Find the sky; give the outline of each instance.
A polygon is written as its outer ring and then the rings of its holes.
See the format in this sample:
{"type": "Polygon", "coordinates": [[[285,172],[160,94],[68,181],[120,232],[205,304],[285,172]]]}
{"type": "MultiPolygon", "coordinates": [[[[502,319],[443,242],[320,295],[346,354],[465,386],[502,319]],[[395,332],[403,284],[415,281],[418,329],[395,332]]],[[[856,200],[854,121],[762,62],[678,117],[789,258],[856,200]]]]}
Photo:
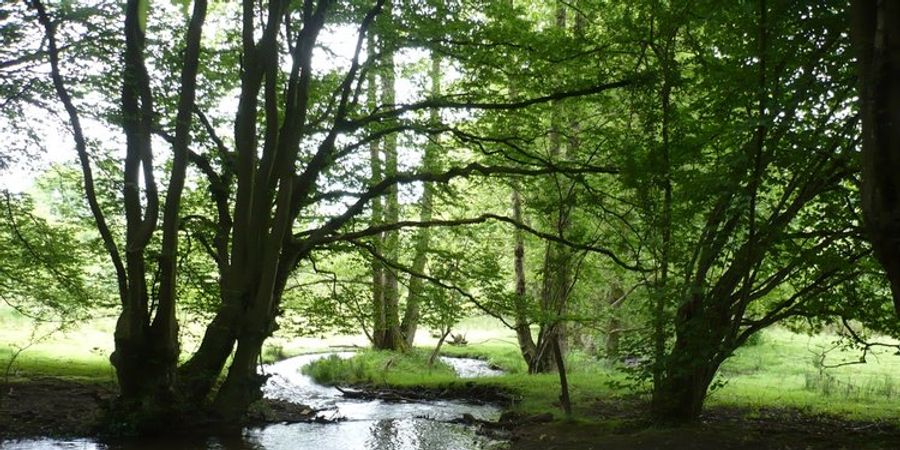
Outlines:
{"type": "MultiPolygon", "coordinates": [[[[36,152],[32,160],[9,167],[0,177],[0,188],[14,192],[27,192],[41,173],[53,165],[66,163],[77,164],[77,156],[72,136],[67,123],[63,122],[65,115],[60,115],[58,120],[49,120],[37,125],[36,133],[41,136],[43,150],[36,152]]],[[[358,28],[349,26],[330,26],[320,33],[319,46],[315,51],[313,61],[315,71],[320,73],[340,67],[348,68],[356,45],[358,28]]],[[[413,64],[429,57],[425,50],[409,49],[397,54],[394,61],[398,64],[397,77],[397,102],[409,102],[421,97],[422,75],[417,78],[401,77],[400,66],[413,64]]],[[[118,148],[124,157],[124,144],[121,130],[111,128],[82,114],[81,118],[85,133],[89,138],[108,143],[113,142],[112,148],[118,148]]],[[[403,148],[401,143],[400,156],[401,169],[415,167],[420,163],[421,152],[414,148],[403,148]]],[[[208,22],[204,30],[204,36],[215,36],[224,25],[222,21],[227,15],[216,15],[208,22]]],[[[237,108],[237,91],[233,96],[220,99],[218,110],[229,116],[237,108]]],[[[169,151],[169,145],[157,139],[154,143],[154,158],[160,162],[169,151]]],[[[443,76],[445,80],[452,80],[459,75],[452,67],[447,67],[443,76]]],[[[233,132],[227,123],[217,131],[221,137],[230,137],[233,132]]],[[[49,65],[41,69],[49,75],[49,65]]],[[[47,114],[35,108],[34,114],[47,114]]],[[[365,48],[360,58],[365,58],[365,48]]],[[[419,196],[413,192],[409,195],[419,196]]]]}

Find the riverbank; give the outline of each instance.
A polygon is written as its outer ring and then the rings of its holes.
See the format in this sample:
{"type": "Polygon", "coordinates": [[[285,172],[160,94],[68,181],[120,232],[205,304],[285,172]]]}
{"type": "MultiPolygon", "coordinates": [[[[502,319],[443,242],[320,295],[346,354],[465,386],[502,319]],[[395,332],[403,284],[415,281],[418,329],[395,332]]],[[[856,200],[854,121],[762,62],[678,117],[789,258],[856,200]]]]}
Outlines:
{"type": "Polygon", "coordinates": [[[110,402],[116,394],[116,386],[106,382],[77,381],[59,378],[42,377],[0,385],[0,438],[11,439],[43,436],[64,437],[70,438],[91,436],[95,434],[103,412],[102,405],[110,402]]]}
{"type": "MultiPolygon", "coordinates": [[[[794,408],[731,406],[716,403],[707,408],[698,424],[674,427],[663,427],[649,421],[647,398],[634,391],[602,389],[596,386],[604,380],[586,381],[584,375],[576,373],[573,385],[578,387],[575,419],[564,419],[554,398],[558,393],[555,375],[525,375],[518,373],[468,380],[448,378],[446,367],[423,366],[423,353],[401,354],[365,351],[350,359],[335,358],[322,360],[308,367],[305,372],[332,385],[342,385],[350,397],[402,402],[441,398],[466,399],[477,402],[492,397],[507,410],[498,422],[481,422],[468,418],[461,422],[481,427],[479,433],[509,441],[511,449],[534,450],[563,449],[655,449],[684,448],[717,450],[728,449],[858,449],[900,449],[900,423],[895,415],[880,419],[869,416],[861,419],[794,408]],[[585,385],[596,389],[584,390],[585,385]]],[[[457,355],[491,357],[492,350],[468,348],[450,350],[457,355]]]]}
{"type": "MultiPolygon", "coordinates": [[[[105,409],[114,399],[118,390],[114,384],[102,381],[82,381],[62,378],[40,377],[0,385],[0,440],[43,437],[64,438],[85,438],[97,436],[105,409]]],[[[311,422],[317,419],[316,411],[304,405],[279,400],[265,399],[252,407],[241,426],[257,427],[277,423],[311,422]]]]}

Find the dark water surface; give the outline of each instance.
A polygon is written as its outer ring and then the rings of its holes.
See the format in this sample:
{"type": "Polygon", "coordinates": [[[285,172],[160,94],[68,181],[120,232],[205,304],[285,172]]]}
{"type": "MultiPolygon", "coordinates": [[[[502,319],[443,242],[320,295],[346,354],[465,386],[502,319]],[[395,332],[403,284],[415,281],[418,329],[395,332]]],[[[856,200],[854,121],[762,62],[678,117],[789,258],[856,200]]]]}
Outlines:
{"type": "MultiPolygon", "coordinates": [[[[496,420],[501,412],[497,407],[488,405],[473,405],[457,401],[430,401],[403,403],[346,399],[334,388],[318,385],[299,371],[300,367],[331,354],[318,354],[295,357],[263,367],[264,372],[272,375],[264,389],[265,397],[300,403],[321,411],[320,416],[327,418],[342,418],[339,422],[323,424],[313,423],[279,424],[245,429],[242,436],[205,438],[149,439],[119,442],[100,442],[89,439],[70,440],[36,439],[1,442],[0,448],[14,450],[62,449],[83,450],[143,450],[158,449],[285,450],[292,449],[337,450],[372,449],[385,450],[459,450],[503,448],[505,444],[476,435],[473,428],[446,422],[466,414],[485,420],[496,420]]],[[[501,374],[482,361],[463,358],[441,358],[455,369],[460,377],[494,376],[501,374]]],[[[336,353],[341,357],[349,357],[353,353],[336,353]]]]}

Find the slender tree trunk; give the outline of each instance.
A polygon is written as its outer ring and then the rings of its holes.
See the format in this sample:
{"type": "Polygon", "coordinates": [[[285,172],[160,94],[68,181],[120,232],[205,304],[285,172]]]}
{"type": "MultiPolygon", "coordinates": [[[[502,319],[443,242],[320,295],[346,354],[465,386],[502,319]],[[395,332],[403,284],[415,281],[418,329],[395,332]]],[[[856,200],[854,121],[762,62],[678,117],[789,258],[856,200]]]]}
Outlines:
{"type": "MultiPolygon", "coordinates": [[[[525,249],[523,232],[517,228],[514,232],[514,242],[515,304],[515,329],[520,350],[529,368],[529,373],[532,373],[532,367],[537,351],[530,327],[530,321],[528,317],[529,302],[526,293],[526,284],[524,264],[525,249]]],[[[512,200],[513,220],[522,224],[522,199],[517,187],[513,187],[512,200]]]]}
{"type": "MultiPolygon", "coordinates": [[[[537,347],[536,361],[531,365],[536,372],[546,372],[555,369],[553,350],[558,344],[561,352],[565,353],[567,338],[567,328],[565,322],[571,285],[571,253],[567,247],[558,243],[547,242],[543,266],[543,278],[541,296],[541,321],[537,347]]],[[[573,199],[571,187],[557,178],[553,187],[547,195],[555,197],[556,203],[556,210],[553,215],[553,224],[555,235],[564,236],[570,228],[569,219],[573,199]]],[[[569,141],[569,148],[564,155],[562,148],[562,125],[565,106],[557,102],[552,105],[551,119],[550,146],[549,152],[552,159],[568,158],[574,151],[573,144],[577,146],[577,141],[569,141]]],[[[566,5],[558,1],[556,13],[556,27],[566,30],[567,16],[566,5]]]]}
{"type": "Polygon", "coordinates": [[[607,326],[607,332],[605,350],[606,358],[611,361],[617,361],[619,357],[619,346],[621,334],[621,322],[619,318],[619,302],[624,294],[622,287],[616,282],[614,282],[609,292],[608,298],[609,312],[609,320],[607,326]]]}
{"type": "MultiPolygon", "coordinates": [[[[372,345],[376,348],[380,348],[384,345],[385,333],[385,325],[384,290],[385,280],[384,275],[385,269],[381,262],[374,258],[371,263],[372,277],[372,288],[373,322],[372,345]]],[[[371,175],[370,186],[374,186],[382,180],[382,161],[380,145],[380,141],[373,141],[370,145],[370,165],[371,175]]],[[[367,83],[367,103],[370,111],[374,111],[377,107],[378,86],[376,72],[373,70],[368,72],[367,83]]],[[[374,227],[380,225],[383,221],[384,214],[380,195],[372,199],[372,216],[369,224],[374,227]]],[[[380,233],[372,237],[376,249],[383,252],[384,240],[384,235],[380,233]]],[[[370,34],[368,38],[368,52],[373,55],[377,50],[374,35],[370,34]]]]}
{"type": "Polygon", "coordinates": [[[560,345],[558,334],[554,334],[557,338],[553,343],[553,354],[560,381],[560,402],[565,414],[567,418],[571,418],[572,414],[572,408],[569,393],[569,389],[566,370],[562,351],[560,345]]]}
{"type": "Polygon", "coordinates": [[[663,192],[662,216],[660,226],[662,235],[662,239],[659,257],[659,271],[654,292],[654,347],[653,376],[654,384],[662,383],[666,364],[666,325],[667,321],[666,306],[669,300],[668,286],[670,254],[672,231],[672,216],[673,190],[671,178],[670,157],[670,132],[672,107],[671,100],[673,68],[673,48],[677,31],[673,31],[670,35],[666,37],[662,47],[657,44],[654,49],[662,68],[663,77],[660,95],[661,121],[661,140],[660,155],[662,167],[662,172],[659,176],[659,184],[663,192]]]}
{"type": "Polygon", "coordinates": [[[440,350],[446,339],[449,335],[451,331],[451,326],[447,325],[442,332],[440,337],[428,360],[428,367],[430,368],[432,367],[440,352],[440,350]]]}
{"type": "MultiPolygon", "coordinates": [[[[410,349],[413,345],[420,315],[420,306],[424,292],[424,284],[422,279],[417,277],[411,277],[405,310],[401,326],[405,340],[405,346],[410,349]]],[[[421,228],[416,237],[415,254],[412,267],[414,273],[424,273],[428,260],[428,251],[430,244],[430,228],[421,228]]],[[[434,188],[432,184],[425,182],[420,203],[420,221],[425,222],[432,220],[434,188]]],[[[431,60],[432,64],[430,72],[431,84],[431,96],[437,98],[441,93],[441,57],[433,53],[431,60]]],[[[425,172],[437,172],[437,155],[440,150],[438,143],[431,142],[426,146],[422,164],[425,172]]],[[[431,109],[430,118],[434,125],[440,124],[440,117],[437,109],[431,109]]]]}
{"type": "MultiPolygon", "coordinates": [[[[399,350],[403,348],[404,342],[400,327],[399,304],[399,282],[396,270],[388,269],[384,271],[383,303],[385,323],[383,340],[378,348],[393,350],[399,350]]],[[[386,58],[387,63],[381,75],[381,103],[385,105],[393,105],[395,101],[395,69],[393,52],[388,51],[386,58]]],[[[389,178],[396,176],[398,160],[398,141],[396,132],[384,137],[383,144],[385,159],[385,166],[384,175],[389,178]]],[[[398,188],[396,184],[390,187],[387,194],[384,217],[386,223],[395,223],[399,221],[399,209],[398,188]]],[[[385,231],[383,247],[383,254],[389,261],[397,261],[399,257],[399,230],[385,231]]],[[[382,17],[388,20],[392,17],[389,7],[382,17]]]]}

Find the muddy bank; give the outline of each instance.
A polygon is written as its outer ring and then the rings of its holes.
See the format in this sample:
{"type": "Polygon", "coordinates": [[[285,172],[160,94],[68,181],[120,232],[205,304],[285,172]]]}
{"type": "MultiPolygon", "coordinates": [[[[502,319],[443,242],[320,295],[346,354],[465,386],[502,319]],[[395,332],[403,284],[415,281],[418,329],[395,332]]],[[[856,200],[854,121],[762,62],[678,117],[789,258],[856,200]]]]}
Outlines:
{"type": "MultiPolygon", "coordinates": [[[[0,385],[0,439],[14,439],[36,437],[78,438],[98,436],[106,407],[115,399],[117,388],[113,383],[89,382],[43,377],[0,385]]],[[[316,411],[307,406],[280,400],[266,399],[253,406],[241,426],[260,426],[277,423],[291,423],[316,421],[316,411]]],[[[203,420],[202,413],[198,413],[195,421],[188,425],[192,431],[203,428],[205,423],[212,430],[215,426],[211,421],[203,420]]]]}
{"type": "Polygon", "coordinates": [[[468,382],[461,382],[439,387],[410,387],[406,388],[377,385],[334,386],[347,398],[369,400],[380,400],[388,402],[403,402],[449,400],[456,400],[478,405],[490,404],[507,407],[519,400],[518,396],[512,393],[493,386],[468,382]]]}
{"type": "MultiPolygon", "coordinates": [[[[849,420],[841,417],[809,414],[798,410],[773,408],[757,410],[733,408],[713,408],[707,411],[698,424],[673,428],[659,427],[646,420],[646,405],[638,401],[618,400],[601,400],[592,405],[591,421],[570,422],[554,420],[551,414],[529,415],[507,412],[497,420],[487,420],[466,414],[456,419],[440,419],[478,430],[478,434],[510,442],[510,448],[521,450],[584,449],[691,449],[708,450],[753,449],[900,449],[900,429],[892,422],[849,420]]],[[[46,378],[0,386],[3,394],[0,405],[0,440],[34,437],[56,437],[71,438],[96,436],[97,424],[103,415],[103,406],[115,398],[115,385],[46,378]]],[[[452,399],[476,403],[511,405],[516,399],[515,395],[498,389],[461,381],[445,387],[428,389],[371,387],[344,389],[348,396],[363,399],[375,399],[399,403],[436,401],[452,399]]],[[[316,414],[312,408],[290,402],[271,400],[254,408],[248,418],[248,426],[261,426],[273,423],[309,422],[316,414]]],[[[296,431],[285,427],[288,442],[296,439],[296,431]]],[[[203,443],[183,448],[203,448],[203,443]]],[[[314,429],[316,434],[333,429],[314,429]]],[[[263,445],[254,448],[270,448],[263,445]]],[[[410,417],[417,415],[411,410],[410,417]]]]}
{"type": "Polygon", "coordinates": [[[83,382],[43,377],[20,382],[14,382],[0,386],[0,438],[14,438],[40,436],[81,437],[93,435],[103,414],[103,406],[109,403],[116,395],[116,386],[109,383],[83,382]]]}

